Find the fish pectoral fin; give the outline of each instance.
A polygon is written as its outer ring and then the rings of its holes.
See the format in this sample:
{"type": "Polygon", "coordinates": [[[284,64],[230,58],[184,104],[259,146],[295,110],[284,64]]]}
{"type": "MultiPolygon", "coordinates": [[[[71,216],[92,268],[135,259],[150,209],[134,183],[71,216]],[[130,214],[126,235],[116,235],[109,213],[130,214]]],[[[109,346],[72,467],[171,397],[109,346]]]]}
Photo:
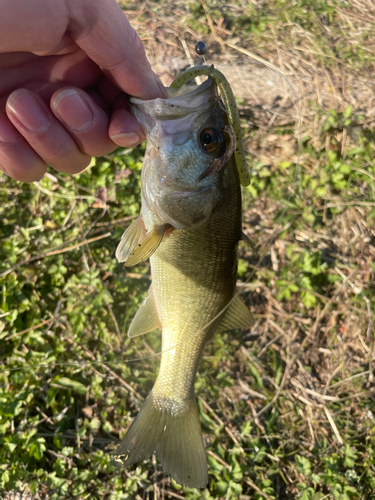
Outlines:
{"type": "Polygon", "coordinates": [[[128,337],[132,338],[146,333],[161,327],[161,325],[157,311],[153,293],[151,285],[146,296],[137,312],[134,317],[130,325],[128,332],[128,337]]]}
{"type": "Polygon", "coordinates": [[[164,232],[168,224],[165,224],[161,226],[155,226],[152,230],[142,241],[138,242],[126,261],[125,262],[125,266],[133,266],[139,263],[147,260],[156,250],[160,244],[163,238],[164,232]]]}
{"type": "Polygon", "coordinates": [[[238,294],[232,299],[231,303],[224,314],[222,319],[217,329],[217,332],[223,332],[229,330],[250,327],[255,323],[253,316],[239,295],[238,294]]]}
{"type": "Polygon", "coordinates": [[[138,244],[146,237],[146,231],[144,223],[141,214],[126,230],[123,235],[121,241],[118,246],[116,250],[116,257],[119,262],[126,262],[130,255],[138,244]]]}
{"type": "Polygon", "coordinates": [[[241,234],[241,240],[245,242],[247,245],[251,247],[256,255],[259,256],[259,254],[257,250],[256,251],[256,246],[254,242],[243,232],[241,234]]]}

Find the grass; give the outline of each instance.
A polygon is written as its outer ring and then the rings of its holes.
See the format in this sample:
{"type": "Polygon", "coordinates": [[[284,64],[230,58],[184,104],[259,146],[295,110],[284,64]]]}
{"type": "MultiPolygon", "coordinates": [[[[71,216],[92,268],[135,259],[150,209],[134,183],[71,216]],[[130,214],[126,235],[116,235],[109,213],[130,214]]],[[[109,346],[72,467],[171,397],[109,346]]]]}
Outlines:
{"type": "Polygon", "coordinates": [[[159,363],[160,338],[152,334],[129,340],[125,332],[150,283],[148,263],[126,272],[113,256],[123,231],[140,210],[139,179],[144,149],[120,150],[96,161],[91,170],[73,178],[53,171],[36,185],[26,185],[0,177],[0,342],[0,485],[4,498],[22,498],[59,499],[67,498],[148,499],[171,498],[202,499],[233,499],[372,500],[375,495],[374,311],[375,307],[375,162],[373,121],[365,83],[350,88],[359,71],[363,81],[373,70],[371,9],[364,23],[359,5],[317,1],[306,3],[192,2],[187,10],[182,3],[175,2],[171,19],[171,2],[143,3],[143,10],[128,13],[156,64],[161,53],[168,66],[164,77],[166,84],[173,74],[172,60],[183,60],[186,54],[178,39],[182,31],[192,54],[197,33],[208,43],[212,57],[223,60],[238,55],[224,43],[237,40],[238,44],[276,63],[288,76],[303,98],[301,83],[312,68],[318,85],[300,101],[303,118],[301,158],[296,154],[298,136],[293,123],[267,125],[259,122],[250,126],[245,114],[257,106],[250,100],[241,106],[252,181],[243,194],[243,229],[266,254],[260,262],[249,249],[241,246],[238,285],[257,322],[252,331],[233,331],[215,337],[206,348],[195,384],[210,469],[210,484],[204,492],[180,487],[164,475],[154,458],[124,472],[113,468],[110,457],[153,384],[159,363]],[[349,81],[346,91],[337,82],[349,81]]]}

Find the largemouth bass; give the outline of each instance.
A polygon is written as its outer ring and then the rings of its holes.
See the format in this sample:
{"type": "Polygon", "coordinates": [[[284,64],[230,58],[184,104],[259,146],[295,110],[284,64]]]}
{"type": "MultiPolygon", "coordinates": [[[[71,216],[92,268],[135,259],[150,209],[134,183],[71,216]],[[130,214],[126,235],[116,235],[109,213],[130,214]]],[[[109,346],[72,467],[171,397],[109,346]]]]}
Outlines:
{"type": "Polygon", "coordinates": [[[227,119],[227,113],[218,95],[216,83],[210,78],[195,88],[185,86],[180,90],[168,89],[170,98],[147,101],[132,99],[132,111],[145,131],[148,141],[141,177],[142,193],[142,207],[140,216],[125,232],[116,253],[117,258],[130,267],[150,257],[152,282],[148,293],[130,326],[128,335],[132,337],[158,328],[162,328],[162,349],[160,370],[155,384],[116,452],[116,461],[128,466],[150,457],[155,450],[164,469],[177,483],[192,487],[202,488],[207,484],[208,478],[206,455],[194,393],[194,379],[204,346],[214,333],[240,327],[252,326],[253,320],[248,309],[239,297],[236,290],[237,246],[242,236],[241,225],[241,196],[239,179],[235,161],[231,156],[236,146],[235,134],[227,119]]]}

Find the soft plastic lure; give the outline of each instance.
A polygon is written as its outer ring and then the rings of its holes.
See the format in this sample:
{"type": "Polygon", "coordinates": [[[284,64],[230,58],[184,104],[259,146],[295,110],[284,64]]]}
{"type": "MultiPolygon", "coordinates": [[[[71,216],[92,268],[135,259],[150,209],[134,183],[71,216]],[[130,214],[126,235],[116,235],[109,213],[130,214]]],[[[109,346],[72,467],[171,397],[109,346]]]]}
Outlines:
{"type": "Polygon", "coordinates": [[[211,66],[203,65],[190,68],[177,77],[170,86],[172,88],[180,88],[189,81],[199,76],[204,75],[212,78],[220,91],[220,93],[225,105],[228,121],[234,132],[236,143],[234,154],[237,169],[241,185],[244,186],[249,186],[250,180],[243,149],[241,131],[238,110],[233,92],[225,76],[218,70],[211,66]]]}

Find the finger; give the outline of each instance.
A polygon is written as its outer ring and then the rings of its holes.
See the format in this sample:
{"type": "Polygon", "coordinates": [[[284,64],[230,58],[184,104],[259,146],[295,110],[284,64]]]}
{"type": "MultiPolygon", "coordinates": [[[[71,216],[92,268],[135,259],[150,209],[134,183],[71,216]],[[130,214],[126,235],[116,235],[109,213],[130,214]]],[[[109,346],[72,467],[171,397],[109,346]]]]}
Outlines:
{"type": "Polygon", "coordinates": [[[103,75],[103,76],[95,85],[95,87],[98,91],[107,104],[113,107],[114,103],[119,97],[124,95],[122,90],[117,87],[116,85],[103,75]]]}
{"type": "Polygon", "coordinates": [[[102,156],[116,149],[117,145],[109,138],[108,134],[109,118],[107,114],[90,96],[80,89],[74,88],[65,88],[55,92],[51,99],[51,108],[54,114],[63,125],[78,146],[81,151],[91,156],[102,156]]]}
{"type": "Polygon", "coordinates": [[[78,10],[77,2],[70,2],[71,15],[70,32],[77,45],[81,47],[93,61],[97,63],[104,72],[126,93],[144,99],[150,99],[167,96],[165,89],[158,78],[153,72],[146,57],[142,42],[117,3],[112,0],[103,0],[99,2],[94,2],[87,0],[87,8],[78,10]]]}
{"type": "Polygon", "coordinates": [[[45,162],[60,172],[74,174],[82,171],[88,166],[91,160],[90,156],[80,151],[77,145],[73,139],[58,120],[54,117],[51,111],[39,97],[25,89],[19,89],[11,94],[8,99],[6,106],[6,111],[9,119],[15,127],[26,140],[31,147],[45,162]]]}
{"type": "MultiPolygon", "coordinates": [[[[26,88],[38,94],[43,93],[45,88],[59,85],[61,87],[69,85],[81,88],[87,88],[95,84],[102,75],[100,68],[77,46],[77,50],[65,55],[40,57],[30,53],[25,52],[0,54],[0,95],[5,95],[18,88],[26,88]]],[[[0,51],[4,49],[0,44],[0,51]]],[[[0,32],[1,30],[1,18],[0,20],[0,32]]]]}
{"type": "Polygon", "coordinates": [[[116,100],[113,105],[114,110],[111,117],[108,133],[113,142],[122,147],[132,147],[144,141],[145,139],[145,135],[139,123],[129,110],[129,102],[125,95],[121,95],[116,100]]]}
{"type": "Polygon", "coordinates": [[[32,182],[40,179],[46,171],[46,164],[36,153],[12,124],[9,120],[5,113],[0,113],[0,169],[9,176],[16,180],[24,182],[32,182]]]}

